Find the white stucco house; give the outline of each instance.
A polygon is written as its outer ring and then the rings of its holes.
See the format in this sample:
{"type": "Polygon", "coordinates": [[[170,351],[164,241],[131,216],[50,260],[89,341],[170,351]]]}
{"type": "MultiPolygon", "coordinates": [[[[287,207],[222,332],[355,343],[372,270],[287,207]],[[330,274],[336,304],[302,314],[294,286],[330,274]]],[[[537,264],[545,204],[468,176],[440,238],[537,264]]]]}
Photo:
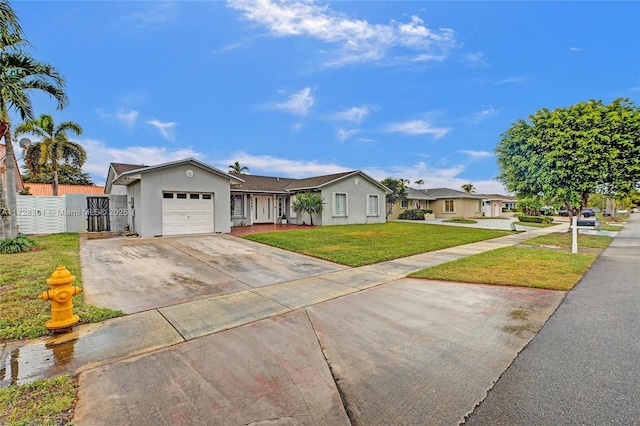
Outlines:
{"type": "Polygon", "coordinates": [[[104,192],[111,195],[126,195],[128,203],[127,220],[129,230],[144,237],[168,235],[214,233],[229,233],[232,226],[247,226],[263,223],[281,223],[283,219],[292,224],[310,224],[310,219],[307,214],[296,214],[291,208],[291,202],[297,193],[310,191],[320,193],[325,201],[324,211],[313,218],[314,225],[360,224],[385,222],[385,196],[388,189],[361,171],[355,171],[298,179],[238,174],[230,174],[198,160],[191,158],[152,166],[111,163],[104,192]]]}

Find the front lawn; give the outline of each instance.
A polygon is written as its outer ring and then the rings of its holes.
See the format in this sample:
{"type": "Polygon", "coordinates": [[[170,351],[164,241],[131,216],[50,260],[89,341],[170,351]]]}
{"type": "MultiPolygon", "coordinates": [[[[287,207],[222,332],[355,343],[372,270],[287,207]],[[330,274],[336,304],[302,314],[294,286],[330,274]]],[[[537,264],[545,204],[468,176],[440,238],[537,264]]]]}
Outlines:
{"type": "MultiPolygon", "coordinates": [[[[63,265],[77,278],[73,284],[82,288],[82,277],[79,256],[79,234],[55,234],[33,238],[40,250],[22,253],[0,255],[0,340],[13,339],[35,338],[49,333],[44,324],[50,317],[50,302],[41,300],[37,296],[50,288],[46,282],[58,265],[63,265]]],[[[115,311],[84,304],[82,293],[73,297],[74,313],[79,315],[81,323],[89,323],[123,315],[122,311],[115,311]]]]}
{"type": "MultiPolygon", "coordinates": [[[[554,233],[526,240],[519,246],[502,248],[474,255],[412,273],[408,277],[451,281],[529,287],[568,291],[576,285],[598,257],[598,252],[570,253],[571,241],[571,233],[554,233]]],[[[578,239],[578,249],[602,250],[612,241],[611,237],[579,234],[578,239]]]]}
{"type": "Polygon", "coordinates": [[[544,228],[552,226],[563,224],[560,222],[545,223],[527,222],[515,221],[514,224],[517,225],[532,227],[540,228],[544,228]]]}
{"type": "Polygon", "coordinates": [[[507,235],[513,233],[509,231],[491,230],[441,225],[421,224],[402,222],[389,222],[382,224],[331,226],[291,231],[248,235],[243,238],[342,264],[355,267],[432,251],[507,235]]]}

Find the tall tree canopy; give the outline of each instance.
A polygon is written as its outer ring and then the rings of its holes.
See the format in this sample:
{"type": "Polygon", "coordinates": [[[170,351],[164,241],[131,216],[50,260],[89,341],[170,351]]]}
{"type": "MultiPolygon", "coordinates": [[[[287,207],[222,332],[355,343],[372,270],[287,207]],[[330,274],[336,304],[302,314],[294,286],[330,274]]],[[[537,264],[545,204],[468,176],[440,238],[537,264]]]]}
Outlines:
{"type": "Polygon", "coordinates": [[[68,99],[63,90],[64,86],[64,79],[55,68],[47,63],[40,62],[24,51],[28,44],[19,25],[17,17],[7,0],[0,0],[0,135],[4,136],[6,147],[6,176],[7,192],[0,186],[0,205],[2,224],[1,229],[3,238],[14,238],[17,233],[17,223],[15,215],[17,208],[16,202],[15,185],[17,171],[15,165],[15,156],[13,148],[9,111],[15,111],[22,120],[34,118],[30,95],[35,91],[47,94],[55,100],[60,110],[68,104],[68,99]]]}
{"type": "Polygon", "coordinates": [[[528,121],[519,119],[503,134],[495,150],[500,170],[498,178],[508,191],[516,193],[520,197],[541,197],[561,203],[572,215],[576,215],[581,207],[586,207],[589,194],[596,192],[611,194],[629,192],[640,183],[640,109],[628,99],[617,99],[607,106],[601,101],[591,100],[551,111],[543,109],[528,117],[528,121]]]}
{"type": "Polygon", "coordinates": [[[25,153],[25,163],[31,174],[39,174],[42,169],[48,166],[51,176],[52,194],[57,197],[59,180],[58,173],[61,166],[66,164],[80,169],[87,159],[87,154],[83,147],[78,143],[70,140],[67,133],[71,132],[81,136],[83,130],[79,124],[71,121],[66,121],[56,125],[53,117],[47,114],[43,114],[36,119],[27,120],[16,128],[15,135],[32,134],[41,139],[38,142],[28,147],[25,153]]]}

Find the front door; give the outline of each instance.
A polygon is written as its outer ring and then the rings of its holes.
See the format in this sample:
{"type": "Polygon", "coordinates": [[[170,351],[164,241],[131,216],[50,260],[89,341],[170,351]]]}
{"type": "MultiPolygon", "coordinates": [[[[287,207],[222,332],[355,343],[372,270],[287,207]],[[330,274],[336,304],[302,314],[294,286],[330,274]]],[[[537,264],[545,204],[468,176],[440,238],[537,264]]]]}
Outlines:
{"type": "Polygon", "coordinates": [[[254,209],[253,213],[254,215],[253,219],[253,223],[273,223],[273,211],[272,207],[273,199],[271,196],[254,196],[253,205],[254,209]]]}

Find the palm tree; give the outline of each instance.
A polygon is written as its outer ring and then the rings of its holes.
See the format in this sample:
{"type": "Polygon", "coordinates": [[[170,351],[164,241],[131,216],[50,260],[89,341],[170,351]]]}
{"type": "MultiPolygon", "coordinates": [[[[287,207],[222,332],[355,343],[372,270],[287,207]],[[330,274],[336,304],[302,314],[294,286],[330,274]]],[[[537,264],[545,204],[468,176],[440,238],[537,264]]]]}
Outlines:
{"type": "Polygon", "coordinates": [[[465,192],[470,193],[475,193],[476,191],[475,187],[472,183],[469,183],[461,185],[461,189],[465,192]]]}
{"type": "Polygon", "coordinates": [[[80,125],[71,121],[65,121],[56,126],[54,119],[51,115],[43,114],[39,118],[27,120],[16,128],[15,135],[32,134],[40,138],[40,141],[28,147],[25,154],[25,162],[27,167],[32,174],[38,174],[43,167],[49,166],[51,173],[51,180],[53,197],[58,195],[58,172],[61,162],[80,168],[85,162],[87,158],[86,150],[78,143],[68,139],[67,132],[72,132],[79,136],[83,131],[80,125]]]}
{"type": "Polygon", "coordinates": [[[381,184],[388,188],[392,192],[386,194],[386,218],[392,213],[394,204],[399,200],[406,200],[408,195],[404,179],[398,179],[391,177],[387,177],[381,181],[381,184]]]}
{"type": "Polygon", "coordinates": [[[420,180],[415,180],[417,181],[413,182],[419,186],[419,189],[421,189],[421,185],[424,184],[424,180],[422,179],[418,179],[420,180]]]}
{"type": "MultiPolygon", "coordinates": [[[[68,103],[68,99],[63,90],[64,86],[64,79],[54,67],[47,63],[40,62],[21,49],[28,43],[23,37],[23,33],[18,23],[18,19],[7,0],[0,0],[0,135],[4,136],[6,153],[6,184],[8,188],[5,198],[0,201],[0,206],[6,206],[9,216],[2,215],[3,224],[9,227],[4,227],[7,232],[3,237],[14,238],[17,233],[17,225],[16,216],[10,213],[17,210],[15,184],[17,171],[15,165],[15,156],[12,143],[11,126],[9,114],[10,109],[16,111],[22,120],[34,118],[30,95],[32,91],[39,91],[47,94],[56,101],[58,109],[64,108],[68,103]]],[[[0,198],[5,196],[5,191],[0,191],[0,198]]]]}
{"type": "Polygon", "coordinates": [[[228,166],[229,168],[229,173],[236,174],[242,174],[243,171],[249,171],[249,168],[245,166],[241,166],[239,162],[237,160],[235,163],[228,166]]]}
{"type": "Polygon", "coordinates": [[[313,225],[313,214],[318,214],[322,212],[325,203],[323,198],[320,193],[314,193],[309,191],[304,193],[297,193],[295,199],[292,203],[292,208],[295,212],[300,213],[308,213],[310,217],[310,224],[313,225]]]}

